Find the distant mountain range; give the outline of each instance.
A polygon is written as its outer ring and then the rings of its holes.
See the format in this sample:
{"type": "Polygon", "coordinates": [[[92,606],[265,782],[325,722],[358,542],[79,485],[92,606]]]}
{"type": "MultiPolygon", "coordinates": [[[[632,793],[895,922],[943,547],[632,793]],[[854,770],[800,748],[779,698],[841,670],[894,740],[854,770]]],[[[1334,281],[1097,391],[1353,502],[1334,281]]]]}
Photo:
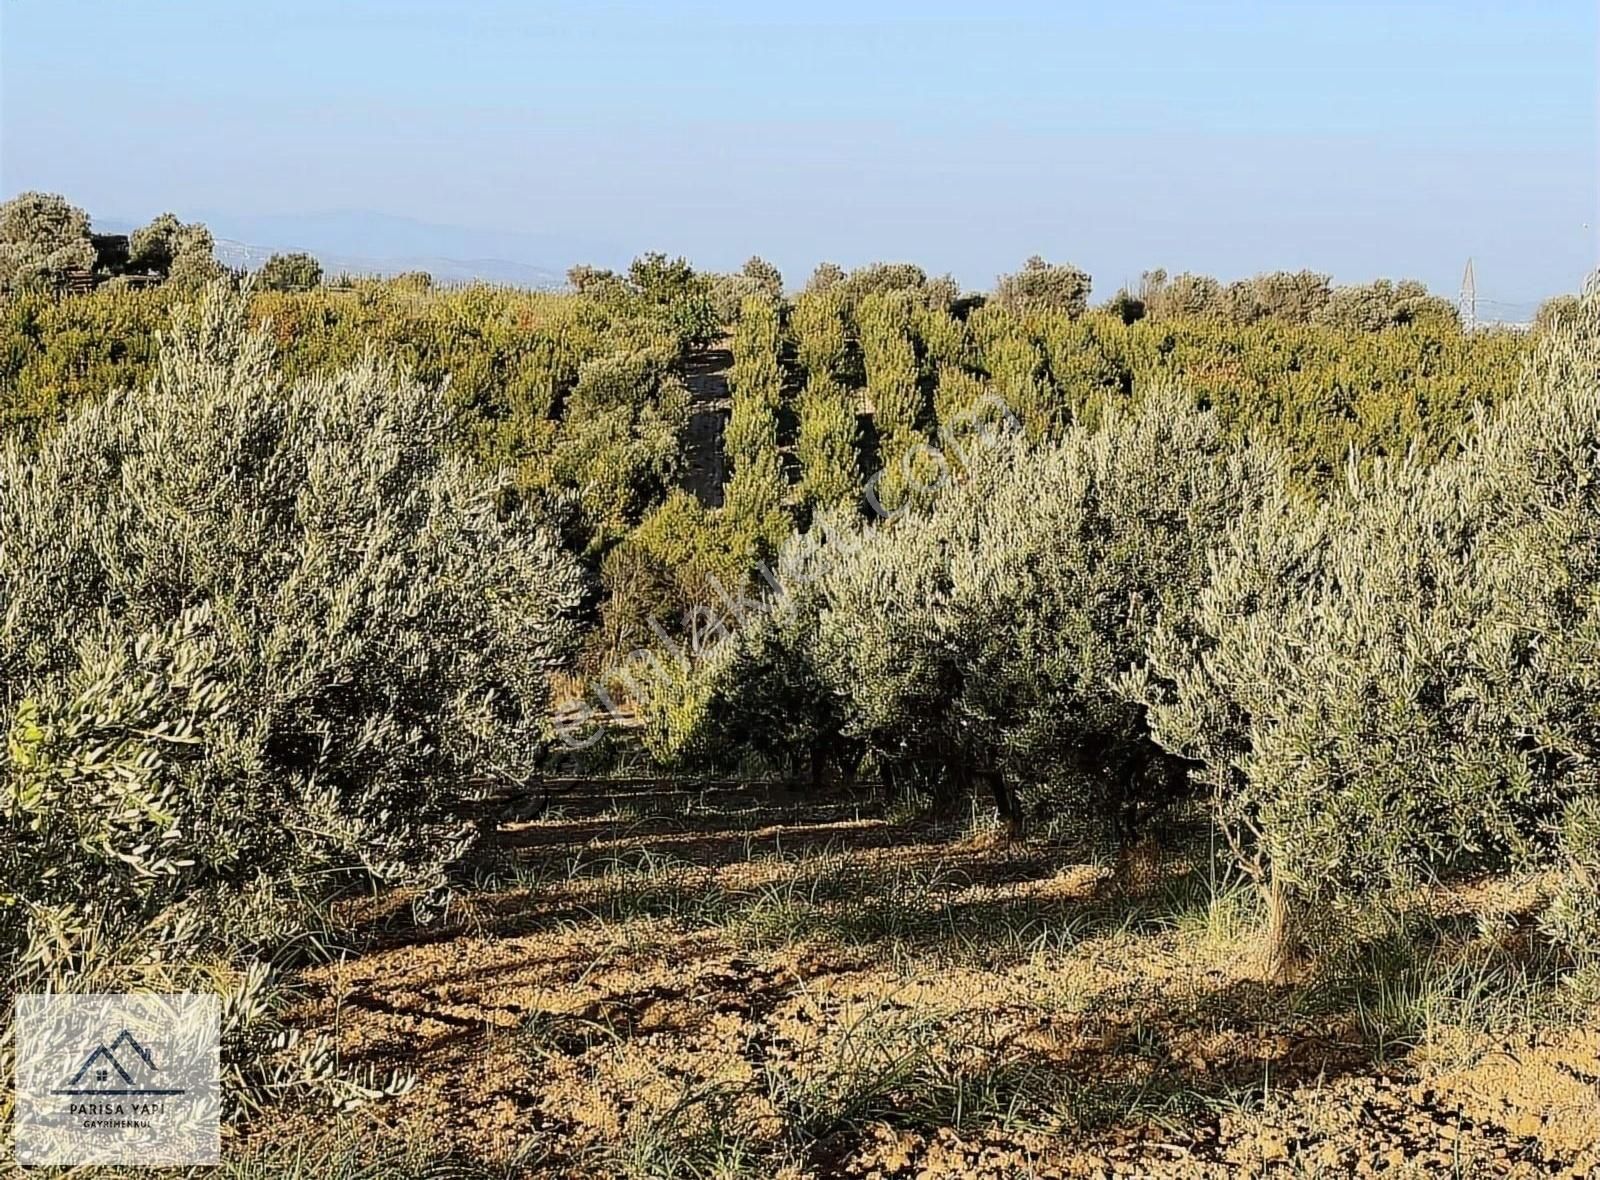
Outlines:
{"type": "MultiPolygon", "coordinates": [[[[186,220],[202,220],[214,233],[219,261],[254,270],[274,252],[303,251],[317,257],[327,274],[385,275],[424,269],[439,280],[449,282],[479,280],[537,288],[559,287],[571,262],[584,261],[610,266],[625,260],[617,246],[602,242],[577,242],[552,235],[451,226],[365,211],[345,211],[303,215],[241,215],[198,211],[179,214],[186,220]]],[[[123,218],[97,218],[97,228],[124,233],[143,223],[123,218]]]]}
{"type": "MultiPolygon", "coordinates": [[[[549,268],[499,259],[458,259],[427,255],[385,256],[379,257],[332,252],[319,249],[305,249],[319,260],[326,275],[391,275],[409,271],[427,271],[437,281],[448,282],[483,281],[539,289],[557,288],[565,284],[564,274],[549,268]]],[[[274,248],[220,237],[216,239],[216,256],[222,263],[251,270],[259,268],[273,252],[291,247],[274,248]]]]}

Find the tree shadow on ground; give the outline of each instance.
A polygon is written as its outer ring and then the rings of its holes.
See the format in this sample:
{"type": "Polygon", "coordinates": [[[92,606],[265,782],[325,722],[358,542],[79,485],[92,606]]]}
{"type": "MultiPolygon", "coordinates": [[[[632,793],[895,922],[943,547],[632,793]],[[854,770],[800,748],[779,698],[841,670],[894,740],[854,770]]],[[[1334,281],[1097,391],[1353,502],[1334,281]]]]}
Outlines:
{"type": "MultiPolygon", "coordinates": [[[[874,1121],[915,1131],[985,1119],[1016,1119],[1091,1132],[1158,1121],[1178,1125],[1197,1158],[1205,1159],[1224,1113],[1263,1104],[1268,1094],[1360,1074],[1407,1073],[1402,1052],[1418,1032],[1418,1013],[1456,990],[1493,989],[1498,977],[1441,974],[1441,965],[1475,936],[1471,911],[1430,915],[1427,935],[1396,929],[1348,942],[1335,972],[1289,984],[1191,965],[1160,980],[1140,975],[1138,942],[1149,939],[1169,957],[1219,924],[1224,938],[1249,919],[1247,892],[1219,877],[1202,832],[1172,839],[1167,855],[1087,864],[1080,848],[1040,841],[985,843],[961,827],[926,819],[854,818],[857,801],[829,801],[818,809],[762,806],[758,799],[681,816],[568,817],[543,821],[537,840],[507,843],[507,854],[530,883],[473,895],[468,919],[429,929],[408,928],[403,906],[367,931],[375,943],[393,949],[466,939],[493,944],[559,929],[567,939],[500,947],[498,961],[447,964],[402,991],[357,1005],[424,1027],[441,1001],[510,1018],[537,1053],[581,1057],[602,1041],[617,1052],[643,1037],[688,1037],[720,1015],[735,1014],[752,1025],[746,1041],[756,1078],[765,1077],[780,1014],[825,977],[902,961],[999,970],[1039,959],[1064,962],[1082,944],[1101,938],[1130,955],[1123,977],[1084,982],[1071,1005],[998,1006],[990,1015],[1016,1025],[989,1045],[945,1014],[926,1021],[907,1050],[896,1048],[893,1020],[885,1026],[892,1086],[848,1074],[873,1055],[835,1062],[832,1090],[852,1100],[836,1111],[810,1090],[818,1109],[794,1112],[821,1150],[874,1121]],[[581,980],[585,990],[575,1011],[505,998],[510,987],[558,995],[581,980]],[[804,946],[828,948],[788,975],[760,961],[766,951],[804,946]]],[[[459,1060],[474,1036],[471,1017],[454,1016],[423,1036],[373,1040],[374,1054],[459,1060]]],[[[1536,961],[1537,947],[1507,947],[1508,962],[1536,961]]]]}

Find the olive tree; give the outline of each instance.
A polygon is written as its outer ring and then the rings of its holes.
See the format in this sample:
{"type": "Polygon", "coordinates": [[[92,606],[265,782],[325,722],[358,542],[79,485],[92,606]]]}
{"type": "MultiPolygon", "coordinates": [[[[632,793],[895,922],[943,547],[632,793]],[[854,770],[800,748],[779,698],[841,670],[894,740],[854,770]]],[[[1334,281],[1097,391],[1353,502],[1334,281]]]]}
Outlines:
{"type": "Polygon", "coordinates": [[[782,274],[776,266],[759,256],[751,256],[741,268],[740,275],[754,284],[756,292],[775,303],[782,300],[784,291],[782,274]]]}
{"type": "Polygon", "coordinates": [[[1330,301],[1332,291],[1330,276],[1303,270],[1298,272],[1268,272],[1231,284],[1223,292],[1224,316],[1235,324],[1247,324],[1266,318],[1301,324],[1312,323],[1330,301]]]}
{"type": "Polygon", "coordinates": [[[1157,621],[1186,618],[1209,573],[1208,554],[1234,520],[1280,478],[1276,457],[1229,439],[1214,414],[1194,412],[1179,393],[1155,389],[1136,410],[1110,409],[1098,429],[1070,428],[1061,442],[1018,455],[1005,446],[978,449],[972,475],[934,505],[928,528],[965,542],[951,547],[950,614],[961,636],[959,717],[980,765],[989,763],[1025,789],[1053,788],[1102,821],[1130,831],[1145,809],[1165,803],[1183,785],[1180,769],[1150,738],[1142,706],[1128,701],[1117,687],[1117,678],[1142,661],[1157,621]]]}
{"type": "Polygon", "coordinates": [[[783,282],[781,273],[776,267],[758,256],[752,256],[738,272],[710,276],[712,298],[717,315],[723,323],[735,324],[740,317],[746,299],[758,297],[776,304],[783,300],[783,282]]]}
{"type": "Polygon", "coordinates": [[[861,746],[844,735],[846,703],[819,674],[816,647],[820,617],[819,576],[828,563],[836,561],[858,534],[859,524],[846,516],[820,513],[809,532],[792,538],[780,555],[763,597],[746,599],[750,611],[743,619],[729,619],[716,644],[695,659],[663,659],[640,671],[644,742],[654,758],[665,765],[764,771],[806,776],[819,785],[831,766],[836,773],[854,774],[861,746]]]}
{"type": "Polygon", "coordinates": [[[1066,404],[1058,398],[1048,375],[1045,355],[1028,322],[1015,313],[996,306],[986,306],[971,317],[972,331],[978,346],[982,366],[988,374],[992,393],[1021,421],[1032,438],[1059,438],[1069,419],[1066,404]]]}
{"type": "Polygon", "coordinates": [[[1415,323],[1428,323],[1459,327],[1459,317],[1454,305],[1442,297],[1430,295],[1425,285],[1415,280],[1401,280],[1398,284],[1384,278],[1371,283],[1334,288],[1328,300],[1313,318],[1316,322],[1345,331],[1374,332],[1415,323]]]}
{"type": "Polygon", "coordinates": [[[1212,414],[1196,414],[1177,396],[1152,394],[1138,410],[1110,413],[1098,432],[1073,426],[1060,442],[1034,443],[1001,425],[957,434],[958,444],[923,456],[940,469],[925,480],[927,495],[879,524],[802,535],[785,552],[806,548],[811,576],[784,631],[761,634],[760,658],[733,659],[707,672],[716,686],[687,677],[680,699],[700,709],[711,700],[767,691],[747,678],[775,674],[796,714],[812,709],[809,727],[871,753],[889,782],[949,793],[984,785],[1009,823],[1020,824],[1031,801],[1051,792],[1086,820],[1125,827],[1182,786],[1173,763],[1149,737],[1141,704],[1124,696],[1117,679],[1144,659],[1157,618],[1186,611],[1207,574],[1206,556],[1238,512],[1256,502],[1277,476],[1276,460],[1227,439],[1212,414]],[[784,634],[805,637],[801,649],[781,651],[784,634]]]}
{"type": "Polygon", "coordinates": [[[661,252],[649,252],[634,259],[626,273],[631,296],[661,317],[685,349],[702,348],[719,334],[722,326],[716,312],[709,278],[696,272],[685,258],[670,259],[661,252]]]}
{"type": "Polygon", "coordinates": [[[316,287],[321,283],[323,275],[321,264],[313,255],[302,252],[272,254],[257,274],[257,285],[260,289],[276,291],[303,291],[316,287]]]}
{"type": "Polygon", "coordinates": [[[825,261],[819,263],[806,283],[805,292],[819,292],[836,289],[846,279],[847,273],[842,267],[835,263],[825,261]]]}
{"type": "Polygon", "coordinates": [[[1076,318],[1086,310],[1091,288],[1091,279],[1087,273],[1069,264],[1050,264],[1037,255],[1028,259],[1020,271],[999,277],[996,284],[994,303],[1020,315],[1054,310],[1076,318]]]}
{"type": "Polygon", "coordinates": [[[733,405],[724,440],[734,468],[751,463],[764,452],[775,451],[778,445],[778,419],[782,404],[782,376],[780,360],[780,320],[777,306],[759,295],[745,299],[733,340],[733,367],[729,378],[733,405]]]}
{"type": "Polygon", "coordinates": [[[911,335],[912,302],[904,292],[891,291],[870,294],[860,302],[856,314],[856,325],[864,362],[868,399],[872,407],[875,425],[882,436],[897,433],[909,435],[923,425],[927,409],[925,397],[919,383],[919,368],[915,345],[911,335]]]}
{"type": "Polygon", "coordinates": [[[658,347],[633,350],[621,350],[592,358],[580,366],[577,382],[566,397],[551,456],[542,474],[557,487],[575,487],[588,549],[599,552],[625,535],[676,482],[682,464],[681,438],[689,417],[689,391],[673,369],[671,349],[658,347]]]}
{"type": "Polygon", "coordinates": [[[1570,294],[1552,296],[1540,304],[1536,312],[1532,326],[1534,332],[1542,334],[1550,332],[1563,323],[1573,321],[1578,314],[1580,303],[1578,296],[1570,294]]]}
{"type": "Polygon", "coordinates": [[[737,519],[749,540],[751,559],[771,557],[790,531],[784,507],[788,485],[779,454],[779,420],[784,406],[780,355],[781,323],[778,306],[761,295],[745,299],[733,340],[734,363],[730,381],[733,403],[724,438],[733,473],[724,491],[726,512],[737,519]]]}
{"type": "Polygon", "coordinates": [[[1546,341],[1526,392],[1483,423],[1460,457],[1429,468],[1414,460],[1351,469],[1344,490],[1320,503],[1277,493],[1238,521],[1191,618],[1164,621],[1152,642],[1150,668],[1128,680],[1163,746],[1195,762],[1238,857],[1268,893],[1274,963],[1288,967],[1299,955],[1312,914],[1435,879],[1545,861],[1562,815],[1595,792],[1600,753],[1600,682],[1593,653],[1600,626],[1600,531],[1600,319],[1592,294],[1574,323],[1546,341]]]}
{"type": "Polygon", "coordinates": [[[790,317],[789,326],[794,339],[796,359],[809,377],[847,380],[849,343],[845,319],[846,305],[842,292],[830,289],[822,291],[808,290],[796,298],[790,317]]]}
{"type": "Polygon", "coordinates": [[[371,359],[346,370],[291,382],[279,373],[268,335],[250,329],[242,299],[214,287],[200,306],[177,312],[149,385],[85,407],[28,454],[13,444],[0,455],[0,708],[9,737],[0,760],[0,907],[6,954],[92,944],[102,929],[144,925],[180,912],[224,947],[278,942],[293,935],[301,906],[358,881],[435,880],[473,841],[460,807],[495,782],[525,777],[541,753],[548,673],[568,656],[583,579],[547,529],[513,507],[498,485],[448,449],[450,414],[440,394],[371,359]]]}
{"type": "Polygon", "coordinates": [[[90,271],[97,262],[87,214],[57,194],[26,192],[0,205],[0,292],[15,292],[35,287],[50,288],[58,286],[71,271],[90,271]]]}
{"type": "Polygon", "coordinates": [[[129,271],[148,272],[181,286],[196,287],[218,276],[220,268],[214,257],[214,239],[209,229],[202,223],[182,223],[173,213],[164,213],[130,234],[129,271]]]}
{"type": "Polygon", "coordinates": [[[827,377],[812,377],[798,399],[796,448],[801,470],[800,490],[803,500],[812,507],[849,505],[858,501],[860,493],[857,457],[858,431],[855,395],[827,377]]]}

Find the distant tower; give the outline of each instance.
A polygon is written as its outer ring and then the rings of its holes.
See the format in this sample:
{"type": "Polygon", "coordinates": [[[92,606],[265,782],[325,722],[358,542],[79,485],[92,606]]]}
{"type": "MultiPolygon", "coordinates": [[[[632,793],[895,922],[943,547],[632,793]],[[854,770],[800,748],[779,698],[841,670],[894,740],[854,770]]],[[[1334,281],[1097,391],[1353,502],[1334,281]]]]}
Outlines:
{"type": "Polygon", "coordinates": [[[1470,332],[1476,329],[1476,290],[1473,263],[1470,256],[1466,264],[1462,279],[1459,301],[1459,311],[1463,329],[1470,332]]]}

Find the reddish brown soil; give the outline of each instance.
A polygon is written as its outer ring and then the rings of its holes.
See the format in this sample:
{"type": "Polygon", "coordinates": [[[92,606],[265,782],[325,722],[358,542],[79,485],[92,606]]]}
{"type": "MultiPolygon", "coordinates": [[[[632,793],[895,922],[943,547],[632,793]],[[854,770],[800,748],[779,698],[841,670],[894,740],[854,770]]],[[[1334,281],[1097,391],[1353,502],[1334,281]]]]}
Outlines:
{"type": "MultiPolygon", "coordinates": [[[[423,1134],[440,1146],[532,1176],[699,1175],[895,1177],[1593,1175],[1600,1166],[1600,1021],[1578,1017],[1490,1037],[1471,1027],[1381,1062],[1354,1007],[1331,990],[1264,983],[1248,929],[1196,884],[1194,863],[1151,856],[1104,867],[1043,841],[1008,844],[918,822],[891,823],[850,798],[808,805],[726,796],[686,815],[581,814],[516,826],[503,835],[522,876],[468,895],[440,929],[413,929],[402,900],[365,919],[372,950],[307,972],[301,1022],[334,1030],[345,1062],[415,1070],[412,1093],[354,1116],[362,1124],[423,1134]]],[[[303,1127],[288,1115],[267,1136],[303,1127]]]]}

